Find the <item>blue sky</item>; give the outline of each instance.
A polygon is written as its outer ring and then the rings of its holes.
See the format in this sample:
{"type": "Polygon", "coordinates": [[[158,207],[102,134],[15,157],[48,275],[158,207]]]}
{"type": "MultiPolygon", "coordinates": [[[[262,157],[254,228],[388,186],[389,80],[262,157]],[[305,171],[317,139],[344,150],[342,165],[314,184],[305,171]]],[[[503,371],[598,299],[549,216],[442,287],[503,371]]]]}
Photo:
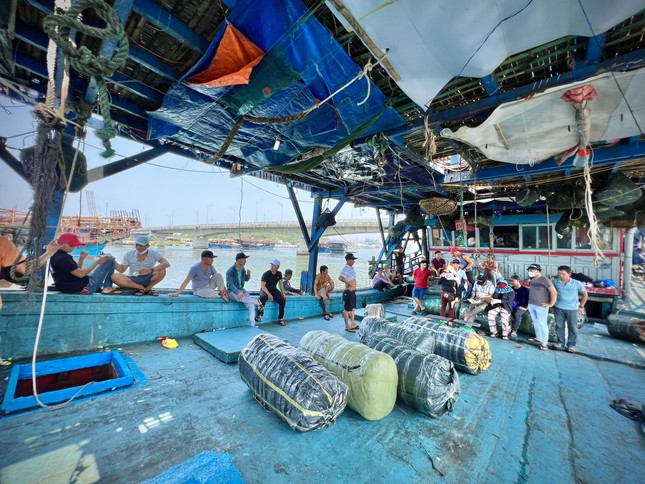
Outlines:
{"type": "MultiPolygon", "coordinates": [[[[238,222],[241,207],[241,222],[266,222],[296,219],[286,188],[282,185],[258,179],[250,176],[231,178],[228,171],[175,155],[165,155],[147,163],[90,184],[84,190],[82,208],[77,194],[68,194],[64,215],[77,215],[81,209],[83,215],[90,215],[87,203],[87,191],[93,192],[97,214],[103,216],[113,210],[130,211],[138,209],[144,226],[205,224],[238,222]]],[[[14,156],[18,157],[18,150],[35,144],[36,123],[31,114],[31,107],[0,96],[0,136],[9,137],[7,144],[14,156]]],[[[31,193],[30,186],[14,173],[4,162],[0,161],[0,208],[11,208],[26,212],[30,207],[31,193]]],[[[83,150],[87,157],[89,169],[141,152],[148,148],[138,143],[119,138],[111,142],[118,155],[108,161],[98,155],[102,151],[101,143],[90,129],[83,150]]],[[[336,219],[374,218],[374,209],[358,209],[346,203],[336,219]]],[[[298,195],[305,220],[310,223],[313,204],[309,192],[299,190],[298,195]]],[[[331,208],[337,202],[331,200],[331,208]]]]}

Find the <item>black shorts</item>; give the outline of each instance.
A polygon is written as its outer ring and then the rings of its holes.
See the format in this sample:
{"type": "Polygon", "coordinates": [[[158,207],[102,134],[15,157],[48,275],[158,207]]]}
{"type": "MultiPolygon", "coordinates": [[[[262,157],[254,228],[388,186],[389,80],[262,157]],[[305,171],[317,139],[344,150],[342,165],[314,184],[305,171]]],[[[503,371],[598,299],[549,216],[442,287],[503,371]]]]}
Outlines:
{"type": "Polygon", "coordinates": [[[343,293],[344,310],[347,311],[351,311],[356,308],[356,292],[353,290],[345,290],[343,293]]]}

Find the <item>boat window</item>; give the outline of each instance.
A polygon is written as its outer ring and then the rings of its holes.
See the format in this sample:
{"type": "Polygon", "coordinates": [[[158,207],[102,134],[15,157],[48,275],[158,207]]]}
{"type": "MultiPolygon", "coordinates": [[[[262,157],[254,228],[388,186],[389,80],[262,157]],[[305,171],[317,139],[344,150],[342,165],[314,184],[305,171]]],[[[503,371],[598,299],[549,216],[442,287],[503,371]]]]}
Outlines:
{"type": "Polygon", "coordinates": [[[491,231],[489,227],[479,227],[479,247],[486,248],[490,247],[490,237],[491,231]]]}
{"type": "Polygon", "coordinates": [[[445,231],[440,229],[432,229],[432,245],[440,247],[447,247],[452,245],[450,239],[447,235],[445,231]]]}
{"type": "Polygon", "coordinates": [[[557,249],[572,249],[572,239],[571,234],[565,236],[557,234],[554,229],[554,233],[553,240],[555,241],[555,245],[557,249]]]}
{"type": "Polygon", "coordinates": [[[549,249],[550,243],[552,246],[552,241],[549,240],[549,230],[548,226],[544,225],[545,226],[538,226],[537,229],[538,238],[537,239],[537,248],[542,249],[549,249]]]}
{"type": "Polygon", "coordinates": [[[502,226],[493,228],[494,243],[495,247],[502,247],[519,248],[519,227],[515,225],[516,226],[502,226]]]}
{"type": "MultiPolygon", "coordinates": [[[[591,249],[591,245],[586,228],[575,228],[575,249],[591,249]]],[[[613,244],[612,232],[611,228],[604,227],[599,230],[598,246],[602,250],[611,249],[613,244]]]]}

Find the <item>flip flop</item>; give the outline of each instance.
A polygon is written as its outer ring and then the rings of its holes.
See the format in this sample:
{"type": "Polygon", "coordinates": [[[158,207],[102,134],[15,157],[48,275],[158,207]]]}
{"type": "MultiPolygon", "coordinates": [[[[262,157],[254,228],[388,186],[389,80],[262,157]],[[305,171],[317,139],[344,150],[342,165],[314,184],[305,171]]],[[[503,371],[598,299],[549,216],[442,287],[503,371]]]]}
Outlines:
{"type": "Polygon", "coordinates": [[[361,329],[359,328],[361,327],[357,325],[351,328],[349,329],[356,330],[361,329]]]}
{"type": "Polygon", "coordinates": [[[152,289],[144,292],[145,295],[154,296],[159,296],[159,293],[152,289]]]}
{"type": "Polygon", "coordinates": [[[331,319],[329,315],[325,315],[324,318],[325,320],[330,321],[331,319]]]}
{"type": "Polygon", "coordinates": [[[132,294],[135,296],[144,296],[146,293],[146,291],[142,289],[138,289],[132,294]]]}
{"type": "Polygon", "coordinates": [[[345,328],[345,332],[346,331],[350,333],[355,333],[355,330],[354,330],[350,328],[345,328]]]}
{"type": "Polygon", "coordinates": [[[278,324],[282,326],[286,326],[286,322],[285,324],[284,320],[278,320],[278,324]]]}
{"type": "Polygon", "coordinates": [[[104,288],[101,292],[101,294],[106,295],[119,295],[123,294],[123,290],[122,290],[119,288],[104,288]]]}

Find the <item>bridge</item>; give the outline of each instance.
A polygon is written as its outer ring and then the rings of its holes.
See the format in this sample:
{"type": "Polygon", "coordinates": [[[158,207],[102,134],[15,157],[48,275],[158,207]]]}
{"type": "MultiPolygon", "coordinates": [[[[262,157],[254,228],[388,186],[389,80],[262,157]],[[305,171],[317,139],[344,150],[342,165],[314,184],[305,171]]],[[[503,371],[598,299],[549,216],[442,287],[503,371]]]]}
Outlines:
{"type": "MultiPolygon", "coordinates": [[[[152,234],[164,236],[178,233],[191,235],[193,240],[193,246],[198,249],[207,247],[208,239],[216,235],[246,233],[255,233],[272,234],[278,236],[292,236],[299,237],[303,234],[297,221],[286,221],[284,222],[254,223],[237,223],[190,225],[182,225],[145,227],[132,231],[132,235],[141,234],[152,234]]],[[[370,233],[376,233],[380,231],[378,220],[339,220],[334,226],[327,229],[326,235],[340,235],[370,233]]],[[[388,223],[384,220],[383,227],[387,227],[388,223]]]]}

